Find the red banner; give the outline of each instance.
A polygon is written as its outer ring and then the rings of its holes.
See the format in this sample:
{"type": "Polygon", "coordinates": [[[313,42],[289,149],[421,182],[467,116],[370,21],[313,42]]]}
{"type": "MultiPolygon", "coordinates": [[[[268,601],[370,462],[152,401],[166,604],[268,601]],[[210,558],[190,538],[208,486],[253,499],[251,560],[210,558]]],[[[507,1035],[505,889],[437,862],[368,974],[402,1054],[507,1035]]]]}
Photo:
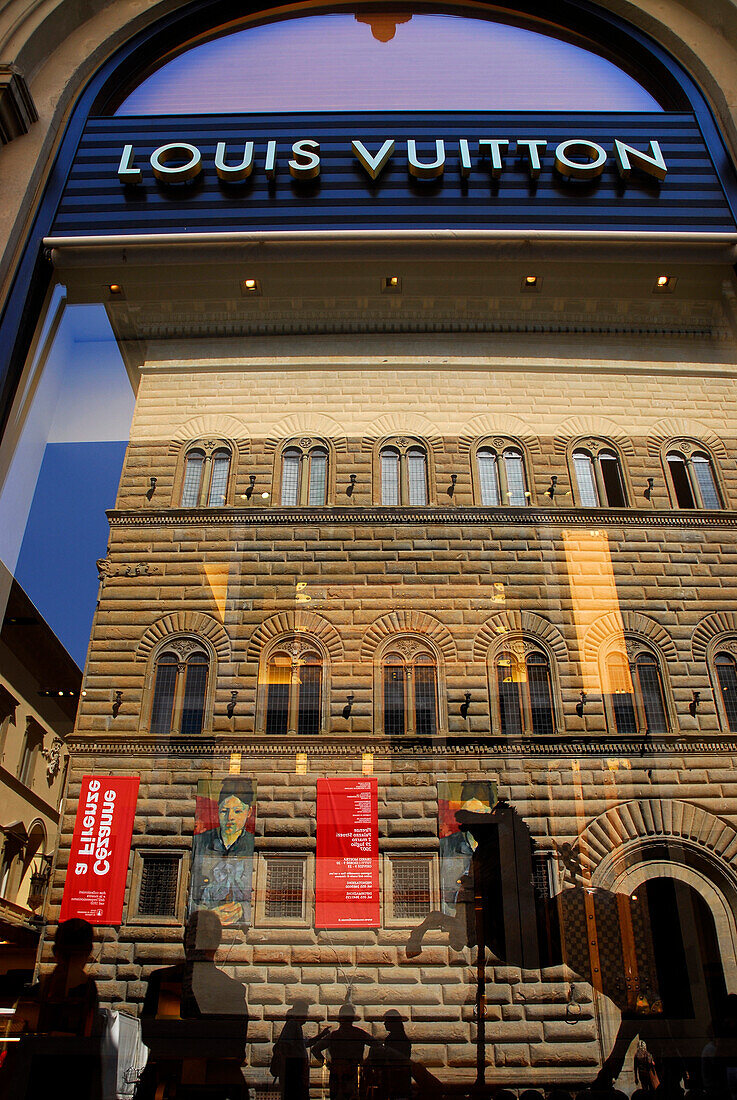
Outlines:
{"type": "Polygon", "coordinates": [[[98,776],[83,777],[62,903],[60,921],[75,917],[82,918],[95,925],[115,925],[121,923],[135,809],[140,781],[138,777],[98,776]]]}
{"type": "Polygon", "coordinates": [[[377,779],[317,779],[317,821],[316,928],[374,928],[380,925],[378,854],[378,802],[377,779]]]}

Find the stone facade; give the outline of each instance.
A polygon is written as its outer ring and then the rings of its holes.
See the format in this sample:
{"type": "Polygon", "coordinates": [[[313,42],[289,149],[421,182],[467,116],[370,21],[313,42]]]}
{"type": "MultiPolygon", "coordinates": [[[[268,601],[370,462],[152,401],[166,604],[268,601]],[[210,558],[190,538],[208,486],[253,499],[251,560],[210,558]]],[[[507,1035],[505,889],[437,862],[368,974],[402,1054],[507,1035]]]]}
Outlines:
{"type": "MultiPolygon", "coordinates": [[[[473,1079],[476,1056],[476,952],[449,946],[447,933],[430,932],[418,959],[406,957],[412,922],[391,920],[391,858],[404,854],[438,859],[438,781],[491,780],[527,824],[558,888],[570,885],[562,852],[571,844],[588,883],[630,892],[667,859],[671,876],[698,888],[704,855],[714,864],[708,894],[725,972],[737,955],[737,929],[728,900],[737,852],[734,744],[713,692],[712,641],[736,636],[733,382],[699,361],[649,374],[616,370],[616,361],[534,372],[482,361],[459,374],[414,366],[283,370],[276,376],[244,361],[223,366],[217,340],[192,359],[159,357],[145,363],[106,558],[100,562],[100,594],[80,707],[52,906],[59,906],[81,776],[93,771],[141,776],[123,925],[105,934],[97,974],[105,1000],[137,1013],[150,971],[179,958],[197,781],[236,773],[258,780],[254,920],[247,933],[226,932],[221,965],[246,985],[250,1017],[249,1079],[266,1083],[272,1043],[294,997],[307,995],[316,1022],[330,1022],[346,998],[375,1031],[388,1007],[403,1013],[416,1057],[444,1079],[473,1079]],[[376,931],[316,931],[313,926],[316,778],[369,774],[378,779],[382,926],[376,931]],[[264,736],[264,654],[274,638],[314,638],[324,656],[324,712],[318,737],[264,736]],[[380,646],[389,636],[421,637],[438,657],[439,730],[433,738],[385,738],[381,733],[380,646]],[[602,695],[600,651],[612,634],[639,639],[658,654],[668,715],[668,731],[656,737],[618,735],[602,695]],[[551,738],[502,737],[489,656],[500,639],[534,638],[550,657],[556,728],[551,738]],[[211,656],[211,684],[203,733],[197,738],[160,738],[150,733],[154,659],[166,637],[202,638],[211,656]],[[430,464],[428,506],[393,509],[380,504],[377,445],[402,433],[425,443],[430,464]],[[478,441],[516,439],[527,461],[529,508],[480,507],[473,469],[478,441]],[[629,507],[580,509],[572,497],[571,443],[606,439],[620,455],[629,507]],[[284,508],[278,503],[281,446],[292,437],[324,440],[331,469],[326,507],[284,508]],[[666,443],[697,440],[711,457],[725,508],[687,511],[674,508],[664,463],[666,443]],[[233,456],[226,508],[181,508],[182,463],[189,444],[225,440],[233,456]],[[277,928],[262,916],[265,858],[278,853],[303,854],[307,867],[305,918],[277,928]],[[167,921],[147,922],[136,914],[137,858],[152,851],[182,854],[177,912],[167,921]]],[[[528,972],[489,957],[486,1053],[489,1080],[513,1085],[591,1080],[614,1042],[618,1016],[612,1004],[568,965],[528,972]]]]}

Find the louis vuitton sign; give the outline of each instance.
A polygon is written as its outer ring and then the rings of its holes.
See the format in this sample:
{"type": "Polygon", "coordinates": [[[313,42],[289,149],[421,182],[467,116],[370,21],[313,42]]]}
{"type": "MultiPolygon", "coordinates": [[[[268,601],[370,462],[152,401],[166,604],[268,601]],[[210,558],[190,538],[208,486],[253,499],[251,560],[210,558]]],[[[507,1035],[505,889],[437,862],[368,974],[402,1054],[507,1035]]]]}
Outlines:
{"type": "Polygon", "coordinates": [[[727,180],[722,162],[713,160],[695,116],[687,112],[573,113],[473,112],[358,112],[90,118],[86,123],[53,227],[54,236],[202,234],[360,230],[447,230],[663,233],[733,233],[736,225],[728,197],[735,182],[727,180]]]}
{"type": "MultiPolygon", "coordinates": [[[[461,178],[467,179],[475,169],[495,179],[501,179],[508,160],[515,156],[524,164],[530,179],[538,180],[546,160],[562,179],[591,181],[601,177],[609,158],[603,145],[588,138],[574,137],[558,142],[548,158],[548,140],[543,138],[518,138],[480,137],[476,139],[461,137],[452,143],[436,137],[423,142],[430,150],[422,154],[415,138],[408,138],[402,151],[408,174],[416,179],[438,180],[453,164],[461,178]]],[[[229,185],[247,180],[257,166],[271,180],[277,175],[280,154],[277,139],[267,139],[263,147],[258,149],[253,139],[231,144],[222,139],[217,142],[211,166],[221,181],[229,185]]],[[[196,144],[177,140],[166,142],[154,149],[147,159],[152,175],[162,185],[188,184],[197,179],[204,167],[202,151],[196,144]]],[[[659,142],[651,137],[643,150],[615,137],[610,151],[620,178],[626,181],[637,171],[659,182],[665,181],[668,170],[659,142]]],[[[354,137],[349,144],[352,155],[371,181],[377,181],[398,152],[395,138],[386,138],[370,147],[362,140],[354,137]]],[[[289,173],[296,180],[314,180],[322,173],[321,143],[313,138],[298,138],[284,156],[289,173]]],[[[117,174],[122,185],[136,186],[143,183],[144,173],[132,142],[122,148],[117,174]]]]}

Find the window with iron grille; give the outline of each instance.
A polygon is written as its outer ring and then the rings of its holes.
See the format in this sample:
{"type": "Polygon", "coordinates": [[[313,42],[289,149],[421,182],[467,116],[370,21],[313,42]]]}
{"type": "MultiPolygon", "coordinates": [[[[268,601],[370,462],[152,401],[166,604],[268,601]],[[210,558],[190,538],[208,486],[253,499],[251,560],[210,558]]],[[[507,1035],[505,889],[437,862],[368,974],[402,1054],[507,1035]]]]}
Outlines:
{"type": "Polygon", "coordinates": [[[179,870],[181,859],[178,854],[148,853],[141,855],[141,874],[138,903],[138,915],[143,916],[176,917],[178,887],[179,883],[179,870]]]}
{"type": "Polygon", "coordinates": [[[536,894],[541,900],[553,898],[555,891],[554,868],[554,857],[552,853],[546,852],[535,852],[533,856],[533,886],[536,894]]]}
{"type": "Polygon", "coordinates": [[[431,894],[430,861],[426,858],[401,857],[392,859],[392,904],[394,919],[422,920],[431,910],[431,894]]]}
{"type": "Polygon", "coordinates": [[[302,919],[303,910],[305,875],[305,861],[301,858],[268,858],[266,862],[267,866],[264,906],[264,917],[271,919],[302,919]]]}

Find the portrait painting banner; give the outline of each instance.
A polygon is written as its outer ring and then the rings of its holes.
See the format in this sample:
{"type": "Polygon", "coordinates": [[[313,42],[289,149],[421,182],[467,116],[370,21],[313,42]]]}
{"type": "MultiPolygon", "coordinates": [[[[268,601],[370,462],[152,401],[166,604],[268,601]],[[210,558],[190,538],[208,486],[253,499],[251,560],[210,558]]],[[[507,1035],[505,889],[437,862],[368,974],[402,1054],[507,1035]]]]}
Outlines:
{"type": "Polygon", "coordinates": [[[472,836],[460,827],[455,814],[462,809],[477,813],[490,812],[497,799],[497,785],[491,781],[457,781],[453,782],[438,782],[438,827],[440,858],[441,889],[442,893],[441,902],[443,912],[453,915],[456,911],[456,899],[462,879],[469,874],[474,849],[476,845],[472,836]]]}
{"type": "Polygon", "coordinates": [[[134,817],[140,780],[136,777],[106,776],[83,776],[59,920],[81,918],[94,925],[116,925],[121,923],[134,817]]]}
{"type": "Polygon", "coordinates": [[[360,779],[317,779],[316,903],[316,928],[377,928],[380,924],[378,851],[378,788],[376,778],[360,779]]]}
{"type": "Polygon", "coordinates": [[[248,927],[251,921],[253,861],[256,814],[256,780],[231,776],[223,780],[202,780],[198,782],[192,857],[192,866],[188,902],[188,915],[203,908],[217,913],[224,927],[248,927]]]}

